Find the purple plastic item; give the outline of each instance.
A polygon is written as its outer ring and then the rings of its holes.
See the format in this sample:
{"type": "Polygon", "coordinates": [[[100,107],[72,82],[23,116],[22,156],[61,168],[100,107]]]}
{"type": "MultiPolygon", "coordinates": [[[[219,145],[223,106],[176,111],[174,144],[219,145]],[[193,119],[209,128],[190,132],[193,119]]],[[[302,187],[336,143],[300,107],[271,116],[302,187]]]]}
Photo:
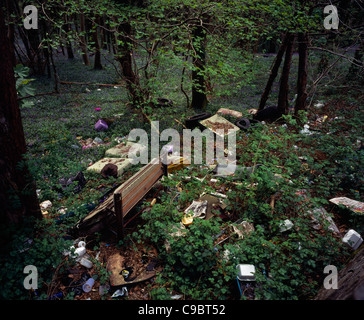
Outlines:
{"type": "Polygon", "coordinates": [[[104,120],[100,119],[100,121],[99,119],[95,125],[95,129],[98,131],[103,131],[108,129],[108,125],[107,124],[104,120]]]}
{"type": "Polygon", "coordinates": [[[98,107],[93,110],[97,111],[101,111],[101,108],[98,107]]]}

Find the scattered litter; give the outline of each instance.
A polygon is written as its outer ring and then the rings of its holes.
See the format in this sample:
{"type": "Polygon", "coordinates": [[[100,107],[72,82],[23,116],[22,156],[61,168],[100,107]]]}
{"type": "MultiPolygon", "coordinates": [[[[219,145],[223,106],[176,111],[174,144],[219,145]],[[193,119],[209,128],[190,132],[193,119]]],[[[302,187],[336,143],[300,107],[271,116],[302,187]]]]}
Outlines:
{"type": "Polygon", "coordinates": [[[89,171],[94,171],[100,174],[105,165],[110,163],[116,165],[118,168],[118,176],[120,176],[127,168],[131,166],[131,163],[129,159],[119,158],[103,158],[86,169],[89,171]]]}
{"type": "Polygon", "coordinates": [[[68,283],[65,285],[69,286],[68,289],[69,292],[74,292],[75,296],[80,295],[83,293],[83,289],[82,287],[90,278],[90,274],[89,276],[88,272],[84,272],[81,276],[81,277],[78,281],[72,282],[72,278],[71,280],[68,276],[67,279],[73,284],[68,283]]]}
{"type": "Polygon", "coordinates": [[[164,145],[162,148],[162,150],[167,152],[168,153],[173,153],[173,145],[164,145]]]}
{"type": "MultiPolygon", "coordinates": [[[[311,210],[307,210],[307,213],[311,215],[313,224],[313,228],[317,230],[321,228],[321,225],[318,219],[318,218],[322,217],[327,220],[329,224],[328,229],[340,235],[341,234],[339,230],[333,220],[327,212],[323,207],[319,207],[311,210]]],[[[300,197],[302,197],[304,201],[308,201],[308,195],[307,190],[303,189],[298,191],[295,194],[300,197]]]]}
{"type": "Polygon", "coordinates": [[[116,290],[112,296],[110,297],[113,298],[123,296],[128,296],[128,291],[126,287],[122,287],[121,289],[116,290]]]}
{"type": "Polygon", "coordinates": [[[364,203],[359,201],[350,199],[351,198],[343,197],[339,197],[337,198],[333,198],[329,200],[331,202],[337,205],[342,205],[348,208],[355,213],[362,214],[364,214],[364,203]]]}
{"type": "Polygon", "coordinates": [[[219,193],[208,193],[210,194],[203,193],[198,200],[201,201],[207,201],[206,218],[207,219],[209,219],[214,216],[212,210],[215,209],[215,213],[223,219],[227,218],[227,214],[225,214],[225,210],[227,206],[227,200],[222,200],[227,198],[225,194],[219,193]]]}
{"type": "Polygon", "coordinates": [[[129,271],[128,269],[124,269],[121,271],[121,275],[125,278],[123,279],[128,279],[130,274],[131,274],[132,271],[129,271]]]}
{"type": "Polygon", "coordinates": [[[182,298],[184,296],[180,294],[175,294],[177,295],[172,295],[171,298],[173,300],[178,300],[182,298]]]}
{"type": "Polygon", "coordinates": [[[98,262],[99,260],[100,252],[102,251],[98,251],[98,253],[97,253],[95,258],[98,262]]]}
{"type": "Polygon", "coordinates": [[[48,296],[48,300],[54,300],[63,298],[63,293],[61,292],[59,292],[55,294],[49,297],[48,296]]]}
{"type": "Polygon", "coordinates": [[[304,127],[304,129],[300,130],[300,133],[306,135],[311,135],[314,133],[310,131],[309,128],[310,128],[308,124],[305,124],[304,127]]]}
{"type": "Polygon", "coordinates": [[[105,284],[103,284],[99,286],[99,292],[100,296],[107,294],[107,293],[110,289],[110,285],[107,283],[105,284]]]}
{"type": "Polygon", "coordinates": [[[355,250],[362,244],[363,240],[360,234],[355,231],[356,230],[350,229],[345,235],[342,241],[348,245],[354,250],[355,250]]]}
{"type": "Polygon", "coordinates": [[[101,111],[101,108],[99,107],[93,109],[96,111],[101,111]]]}
{"type": "Polygon", "coordinates": [[[83,291],[87,293],[90,292],[95,282],[95,281],[92,277],[90,278],[85,282],[87,283],[84,283],[82,287],[83,291]]]}
{"type": "Polygon", "coordinates": [[[125,257],[118,253],[110,256],[107,261],[107,270],[110,275],[109,280],[111,286],[120,286],[129,284],[133,284],[145,281],[150,279],[156,275],[156,270],[152,269],[153,270],[148,270],[144,267],[138,268],[137,272],[135,272],[135,276],[132,278],[130,278],[130,275],[133,271],[133,267],[127,268],[124,267],[125,263],[125,257]],[[124,276],[122,270],[124,270],[128,271],[128,274],[124,271],[124,276]],[[125,276],[127,276],[125,280],[125,276]]]}
{"type": "Polygon", "coordinates": [[[44,201],[40,204],[40,206],[41,210],[46,210],[51,208],[52,206],[52,202],[48,200],[44,201]]]}
{"type": "Polygon", "coordinates": [[[195,218],[199,217],[200,218],[204,218],[206,214],[208,201],[193,201],[191,205],[184,211],[186,214],[190,214],[192,210],[192,217],[195,218]]]}
{"type": "Polygon", "coordinates": [[[316,120],[317,122],[322,123],[326,121],[328,117],[329,116],[325,115],[321,117],[320,117],[317,119],[316,120]]]}
{"type": "Polygon", "coordinates": [[[167,158],[167,162],[168,168],[167,166],[168,173],[172,173],[176,171],[181,170],[184,166],[188,166],[190,164],[188,160],[183,158],[184,157],[176,156],[168,156],[167,158]]]}
{"type": "Polygon", "coordinates": [[[107,150],[106,151],[105,155],[108,156],[113,156],[123,158],[128,158],[129,154],[136,155],[139,153],[141,157],[143,152],[147,150],[146,146],[142,146],[144,145],[138,143],[128,142],[126,143],[121,140],[121,142],[117,145],[107,150]]]}
{"type": "Polygon", "coordinates": [[[18,247],[18,252],[21,253],[25,252],[25,251],[29,250],[33,243],[33,240],[29,238],[27,238],[23,243],[21,248],[18,247]]]}
{"type": "Polygon", "coordinates": [[[312,210],[306,211],[311,214],[313,221],[313,228],[317,230],[320,228],[320,223],[318,219],[318,217],[322,217],[327,220],[329,224],[328,229],[338,234],[340,234],[340,232],[333,220],[329,215],[326,210],[322,207],[318,207],[320,208],[315,208],[312,210]]]}
{"type": "Polygon", "coordinates": [[[241,178],[242,178],[244,174],[248,176],[261,166],[262,166],[262,164],[258,164],[254,166],[248,167],[244,167],[237,165],[234,163],[230,163],[226,165],[218,164],[213,171],[214,172],[216,177],[234,176],[234,180],[241,178]]]}
{"type": "Polygon", "coordinates": [[[77,248],[76,248],[74,252],[77,258],[78,257],[82,257],[86,252],[86,248],[84,247],[79,247],[77,248]]]}
{"type": "Polygon", "coordinates": [[[78,244],[79,249],[81,247],[86,247],[86,242],[84,241],[79,241],[78,244]]]}
{"type": "Polygon", "coordinates": [[[186,226],[191,225],[193,222],[193,216],[189,215],[186,215],[182,217],[182,223],[186,226]]]}
{"type": "Polygon", "coordinates": [[[93,140],[94,143],[99,144],[103,144],[104,142],[101,138],[97,137],[93,140]]]}
{"type": "Polygon", "coordinates": [[[217,112],[218,114],[229,115],[233,116],[234,117],[239,118],[243,116],[244,115],[240,112],[233,110],[232,110],[225,108],[220,108],[217,112]]]}
{"type": "Polygon", "coordinates": [[[86,180],[82,172],[82,170],[75,175],[68,178],[61,178],[59,181],[60,184],[63,190],[65,190],[68,186],[73,184],[74,182],[78,182],[77,183],[74,188],[74,192],[77,193],[81,191],[82,189],[86,184],[86,180]]]}
{"type": "Polygon", "coordinates": [[[288,219],[284,220],[280,225],[280,232],[284,232],[289,230],[293,227],[293,223],[288,219]]]}
{"type": "Polygon", "coordinates": [[[200,124],[209,129],[214,133],[219,136],[223,137],[226,135],[232,134],[232,133],[240,130],[238,127],[224,118],[216,114],[211,117],[200,121],[200,124]]]}
{"type": "Polygon", "coordinates": [[[99,119],[95,125],[95,130],[98,131],[104,131],[108,129],[108,125],[107,124],[104,120],[100,119],[100,121],[99,119]]]}
{"type": "Polygon", "coordinates": [[[91,268],[93,267],[93,263],[88,259],[84,257],[82,257],[79,263],[83,266],[85,266],[87,268],[91,268]]]}
{"type": "Polygon", "coordinates": [[[255,266],[251,264],[240,264],[235,267],[239,270],[238,271],[237,279],[241,281],[255,281],[255,266]]]}
{"type": "Polygon", "coordinates": [[[61,207],[57,209],[57,213],[61,214],[62,215],[66,214],[67,212],[67,208],[65,207],[61,207]]]}
{"type": "Polygon", "coordinates": [[[247,110],[249,114],[254,115],[256,114],[258,110],[253,108],[251,109],[249,109],[247,110]]]}
{"type": "Polygon", "coordinates": [[[160,107],[172,107],[173,105],[173,101],[169,99],[165,98],[157,98],[157,104],[155,104],[155,106],[160,107]]]}
{"type": "Polygon", "coordinates": [[[248,235],[255,230],[253,224],[246,221],[242,221],[241,223],[236,224],[232,224],[232,228],[235,234],[236,233],[240,239],[244,239],[244,235],[248,235]]]}
{"type": "Polygon", "coordinates": [[[321,108],[325,105],[320,101],[318,101],[315,105],[314,103],[314,107],[317,108],[321,108]]]}
{"type": "Polygon", "coordinates": [[[213,171],[215,174],[216,172],[215,176],[219,177],[223,177],[232,175],[235,173],[237,166],[237,165],[233,163],[228,163],[230,164],[224,165],[218,164],[213,171]]]}

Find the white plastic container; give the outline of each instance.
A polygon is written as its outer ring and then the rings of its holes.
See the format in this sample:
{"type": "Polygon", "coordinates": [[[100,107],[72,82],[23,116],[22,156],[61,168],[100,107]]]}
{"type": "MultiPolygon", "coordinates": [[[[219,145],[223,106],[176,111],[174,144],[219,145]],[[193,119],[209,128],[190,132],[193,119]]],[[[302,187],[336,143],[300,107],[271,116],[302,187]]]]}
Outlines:
{"type": "Polygon", "coordinates": [[[355,231],[356,230],[350,229],[345,235],[342,241],[351,247],[355,250],[362,244],[363,240],[360,234],[355,231]]]}
{"type": "Polygon", "coordinates": [[[93,264],[90,260],[84,257],[81,258],[79,263],[87,268],[92,268],[93,264]]]}
{"type": "Polygon", "coordinates": [[[85,241],[80,241],[79,243],[78,241],[78,245],[79,249],[81,247],[86,247],[86,245],[85,241]]]}
{"type": "Polygon", "coordinates": [[[86,248],[84,247],[79,247],[75,249],[75,253],[76,257],[82,257],[86,252],[86,248]]]}
{"type": "Polygon", "coordinates": [[[84,283],[82,287],[83,291],[87,293],[88,292],[90,292],[94,284],[95,280],[93,278],[89,278],[86,282],[87,283],[84,283]]]}
{"type": "Polygon", "coordinates": [[[237,276],[238,280],[243,281],[255,281],[255,275],[254,277],[255,271],[255,266],[251,264],[240,264],[235,267],[238,269],[238,274],[237,276]]]}

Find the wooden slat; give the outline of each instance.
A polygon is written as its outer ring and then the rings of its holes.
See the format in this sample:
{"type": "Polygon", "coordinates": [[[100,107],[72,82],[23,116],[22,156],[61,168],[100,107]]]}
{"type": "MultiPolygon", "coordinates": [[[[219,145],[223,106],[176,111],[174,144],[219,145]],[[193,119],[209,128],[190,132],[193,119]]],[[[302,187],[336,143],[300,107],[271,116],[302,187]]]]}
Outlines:
{"type": "Polygon", "coordinates": [[[107,212],[115,214],[117,224],[116,224],[118,236],[122,237],[124,226],[124,217],[151,189],[158,180],[164,175],[168,174],[166,165],[160,161],[156,161],[153,159],[150,163],[143,167],[139,171],[126,181],[113,192],[113,196],[108,197],[107,199],[93,210],[78,223],[82,223],[94,218],[102,212],[107,212]]]}
{"type": "Polygon", "coordinates": [[[124,225],[123,219],[132,208],[147,194],[154,185],[166,172],[166,168],[164,164],[160,161],[157,162],[153,159],[152,161],[141,169],[118,188],[114,191],[114,208],[118,223],[119,237],[123,237],[122,236],[124,225]]]}

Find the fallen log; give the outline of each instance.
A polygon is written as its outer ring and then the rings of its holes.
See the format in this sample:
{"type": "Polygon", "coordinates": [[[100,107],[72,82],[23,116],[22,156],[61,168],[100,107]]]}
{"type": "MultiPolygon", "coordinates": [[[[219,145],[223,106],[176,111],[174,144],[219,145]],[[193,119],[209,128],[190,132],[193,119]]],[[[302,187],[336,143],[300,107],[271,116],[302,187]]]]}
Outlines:
{"type": "Polygon", "coordinates": [[[60,84],[68,84],[85,85],[93,85],[107,87],[121,87],[126,86],[123,84],[102,84],[98,83],[84,82],[76,82],[64,81],[60,81],[60,84]]]}

